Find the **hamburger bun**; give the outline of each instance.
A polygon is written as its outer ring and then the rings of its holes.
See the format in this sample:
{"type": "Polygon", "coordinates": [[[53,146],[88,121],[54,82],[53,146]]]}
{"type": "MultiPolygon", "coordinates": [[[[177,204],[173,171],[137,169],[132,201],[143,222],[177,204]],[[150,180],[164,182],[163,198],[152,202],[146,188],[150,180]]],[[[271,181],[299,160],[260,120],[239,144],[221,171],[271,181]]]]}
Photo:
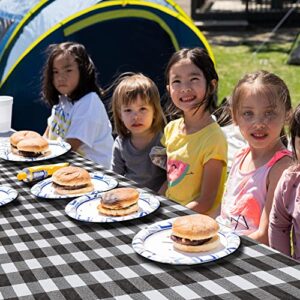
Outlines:
{"type": "Polygon", "coordinates": [[[198,214],[193,215],[185,216],[176,218],[172,226],[172,233],[171,238],[173,242],[173,246],[178,250],[186,252],[200,252],[209,251],[215,248],[219,245],[219,237],[218,233],[219,227],[218,223],[212,218],[206,215],[198,214]]]}
{"type": "Polygon", "coordinates": [[[90,192],[94,190],[94,187],[89,173],[85,169],[78,167],[72,166],[68,166],[59,169],[53,173],[52,178],[52,184],[56,193],[63,195],[69,195],[82,194],[90,192]]]}
{"type": "Polygon", "coordinates": [[[31,138],[40,137],[42,136],[38,133],[33,131],[27,130],[22,130],[17,132],[16,132],[11,135],[10,138],[10,144],[16,147],[17,147],[17,145],[21,140],[31,138]]]}
{"type": "Polygon", "coordinates": [[[105,215],[112,216],[124,216],[138,211],[139,206],[138,208],[139,193],[136,189],[132,188],[116,188],[116,189],[103,193],[101,197],[100,203],[97,208],[99,212],[105,215]]]}
{"type": "Polygon", "coordinates": [[[18,141],[17,148],[18,154],[27,157],[36,157],[41,155],[48,150],[49,146],[48,141],[42,137],[40,136],[36,137],[23,139],[19,142],[18,141]]]}
{"type": "Polygon", "coordinates": [[[33,131],[27,130],[22,130],[17,132],[16,132],[11,135],[9,140],[10,142],[12,153],[16,154],[20,154],[18,152],[17,146],[19,142],[25,139],[40,137],[42,136],[38,133],[33,131]]]}

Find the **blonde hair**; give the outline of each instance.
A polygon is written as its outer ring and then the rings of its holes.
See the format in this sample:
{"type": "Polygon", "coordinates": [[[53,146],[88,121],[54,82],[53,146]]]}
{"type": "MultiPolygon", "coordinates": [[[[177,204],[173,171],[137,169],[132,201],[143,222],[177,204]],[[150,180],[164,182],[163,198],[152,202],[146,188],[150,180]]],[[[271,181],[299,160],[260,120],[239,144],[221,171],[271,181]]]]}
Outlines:
{"type": "Polygon", "coordinates": [[[162,131],[166,122],[164,114],[161,107],[159,91],[155,83],[149,78],[140,73],[136,73],[122,78],[114,91],[112,98],[112,109],[115,131],[119,136],[124,137],[130,135],[130,133],[124,124],[121,118],[121,106],[130,104],[136,101],[137,97],[140,96],[143,101],[147,104],[151,105],[154,110],[154,115],[153,122],[151,128],[152,132],[156,133],[162,131]]]}
{"type": "Polygon", "coordinates": [[[262,98],[268,99],[271,104],[275,107],[280,103],[285,107],[285,111],[288,112],[292,109],[292,105],[289,91],[287,86],[283,80],[275,74],[262,70],[247,74],[238,82],[238,83],[234,89],[232,96],[229,101],[232,114],[232,117],[235,119],[239,109],[241,101],[245,96],[250,93],[254,95],[260,96],[262,98]]]}
{"type": "MultiPolygon", "coordinates": [[[[286,114],[292,110],[292,105],[289,91],[287,86],[283,80],[278,76],[273,73],[267,71],[262,70],[246,74],[238,83],[234,89],[232,96],[229,101],[232,117],[235,121],[241,104],[241,101],[245,96],[250,94],[258,96],[263,99],[267,99],[272,106],[277,107],[279,103],[284,106],[286,114]]],[[[286,136],[285,129],[283,123],[280,137],[282,142],[286,147],[288,142],[286,136]]]]}

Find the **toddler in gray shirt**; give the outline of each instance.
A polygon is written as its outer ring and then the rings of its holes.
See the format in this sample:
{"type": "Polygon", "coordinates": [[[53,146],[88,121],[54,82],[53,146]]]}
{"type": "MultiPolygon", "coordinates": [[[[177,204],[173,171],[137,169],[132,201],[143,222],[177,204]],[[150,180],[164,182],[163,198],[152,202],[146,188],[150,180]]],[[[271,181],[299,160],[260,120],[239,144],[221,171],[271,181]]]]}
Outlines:
{"type": "Polygon", "coordinates": [[[165,122],[165,118],[161,106],[158,88],[152,80],[140,73],[122,77],[113,94],[112,101],[112,108],[115,131],[118,135],[114,142],[111,169],[117,173],[122,175],[138,183],[139,187],[147,187],[157,192],[161,186],[166,180],[166,171],[152,163],[149,155],[153,146],[161,146],[160,140],[165,122]]]}

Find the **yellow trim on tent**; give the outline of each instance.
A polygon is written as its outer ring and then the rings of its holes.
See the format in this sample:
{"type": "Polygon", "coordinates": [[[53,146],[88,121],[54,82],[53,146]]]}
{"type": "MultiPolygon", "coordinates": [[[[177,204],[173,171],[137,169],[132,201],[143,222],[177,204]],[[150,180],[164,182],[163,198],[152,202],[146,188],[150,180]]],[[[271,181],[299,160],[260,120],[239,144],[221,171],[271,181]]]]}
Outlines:
{"type": "Polygon", "coordinates": [[[189,20],[191,20],[191,19],[181,7],[181,6],[177,4],[174,0],[164,0],[168,3],[174,7],[178,12],[189,20]]]}
{"type": "MultiPolygon", "coordinates": [[[[181,6],[177,4],[174,0],[165,0],[165,2],[172,6],[176,11],[189,20],[191,20],[189,16],[186,13],[181,7],[181,6]]],[[[129,4],[134,4],[134,2],[141,2],[145,5],[147,6],[149,3],[150,2],[148,2],[141,0],[122,0],[122,6],[125,6],[129,4]]],[[[150,3],[155,6],[163,6],[157,3],[150,3]]]]}
{"type": "Polygon", "coordinates": [[[195,26],[193,22],[188,20],[181,17],[177,17],[185,24],[197,35],[204,45],[209,55],[215,64],[215,58],[212,51],[210,46],[208,42],[202,32],[195,26]]]}
{"type": "Polygon", "coordinates": [[[94,15],[83,20],[77,22],[66,28],[65,28],[64,32],[65,36],[71,35],[71,34],[84,28],[99,22],[116,19],[130,17],[141,17],[149,20],[154,21],[160,25],[169,35],[175,50],[179,50],[179,45],[177,40],[174,34],[168,25],[160,18],[156,15],[150,12],[146,11],[141,12],[140,10],[132,9],[126,9],[116,12],[115,11],[109,12],[105,12],[94,15]]]}
{"type": "Polygon", "coordinates": [[[1,54],[0,55],[0,63],[6,50],[15,38],[17,34],[23,26],[28,19],[37,11],[49,1],[50,0],[42,0],[31,9],[27,12],[19,23],[14,30],[4,47],[1,54]]]}
{"type": "MultiPolygon", "coordinates": [[[[74,14],[71,16],[65,19],[61,22],[54,26],[43,34],[25,50],[12,66],[10,70],[9,70],[4,78],[0,83],[0,89],[7,79],[22,59],[41,41],[49,35],[58,28],[79,16],[97,9],[106,7],[123,5],[121,4],[125,2],[122,0],[116,1],[106,1],[92,6],[74,14]]],[[[176,18],[177,18],[190,28],[200,39],[204,45],[215,64],[215,59],[211,49],[206,39],[200,30],[195,26],[190,18],[183,17],[182,15],[177,12],[175,12],[170,9],[158,4],[143,1],[131,0],[127,0],[126,3],[134,5],[142,6],[146,6],[154,8],[164,12],[176,18]]],[[[43,1],[48,1],[46,0],[42,0],[40,3],[43,1]]]]}
{"type": "Polygon", "coordinates": [[[57,24],[43,34],[37,39],[25,50],[23,52],[13,65],[9,71],[8,71],[6,76],[4,78],[0,83],[0,88],[1,88],[7,79],[16,67],[29,52],[45,38],[60,27],[63,25],[60,23],[57,24]]]}
{"type": "MultiPolygon", "coordinates": [[[[148,2],[140,0],[116,0],[114,1],[110,1],[106,2],[104,6],[109,6],[122,5],[123,3],[123,6],[130,4],[131,5],[146,6],[151,7],[164,12],[180,20],[181,21],[193,31],[199,38],[200,39],[207,50],[214,63],[215,63],[215,58],[208,42],[201,31],[196,27],[191,18],[186,15],[183,11],[178,4],[177,4],[172,0],[165,0],[176,9],[177,9],[177,12],[173,11],[169,8],[163,6],[152,2],[148,2]]],[[[97,7],[101,7],[103,3],[101,3],[87,9],[87,11],[91,11],[93,9],[97,7]]]]}
{"type": "MultiPolygon", "coordinates": [[[[177,4],[172,0],[165,0],[180,12],[181,10],[181,14],[179,14],[175,12],[168,8],[158,4],[146,2],[144,1],[130,0],[125,1],[129,4],[142,5],[152,7],[162,11],[180,20],[181,21],[191,29],[200,39],[203,43],[214,63],[215,63],[215,58],[208,42],[201,31],[196,27],[191,18],[186,15],[183,11],[178,4],[177,4]]],[[[112,1],[115,2],[119,2],[117,1],[112,1]]]]}
{"type": "MultiPolygon", "coordinates": [[[[208,42],[202,33],[194,24],[191,18],[189,18],[184,12],[182,16],[178,11],[176,12],[172,11],[171,9],[155,3],[138,0],[112,0],[114,1],[109,1],[102,3],[97,4],[82,11],[64,20],[67,21],[73,19],[77,16],[90,12],[99,8],[122,5],[123,6],[129,5],[146,6],[151,7],[164,12],[180,20],[194,32],[200,39],[207,50],[214,63],[215,63],[215,58],[208,42]]],[[[177,3],[175,6],[173,0],[165,0],[171,4],[176,10],[176,5],[178,10],[179,5],[177,3]]]]}

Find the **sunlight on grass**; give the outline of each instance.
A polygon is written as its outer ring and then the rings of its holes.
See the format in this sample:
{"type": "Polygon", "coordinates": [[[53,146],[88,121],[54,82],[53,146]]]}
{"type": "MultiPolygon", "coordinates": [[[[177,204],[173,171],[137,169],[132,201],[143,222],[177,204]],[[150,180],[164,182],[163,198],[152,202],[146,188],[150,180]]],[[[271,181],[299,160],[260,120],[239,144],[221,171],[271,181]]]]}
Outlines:
{"type": "Polygon", "coordinates": [[[256,70],[263,69],[274,73],[281,77],[286,83],[290,91],[290,92],[294,106],[300,102],[300,66],[293,66],[286,63],[289,55],[290,43],[284,43],[280,44],[272,44],[265,46],[256,54],[255,53],[256,49],[250,45],[228,46],[224,46],[212,45],[212,49],[216,60],[217,71],[220,79],[219,82],[219,101],[220,101],[231,93],[235,85],[238,81],[245,73],[252,72],[256,70]]]}

